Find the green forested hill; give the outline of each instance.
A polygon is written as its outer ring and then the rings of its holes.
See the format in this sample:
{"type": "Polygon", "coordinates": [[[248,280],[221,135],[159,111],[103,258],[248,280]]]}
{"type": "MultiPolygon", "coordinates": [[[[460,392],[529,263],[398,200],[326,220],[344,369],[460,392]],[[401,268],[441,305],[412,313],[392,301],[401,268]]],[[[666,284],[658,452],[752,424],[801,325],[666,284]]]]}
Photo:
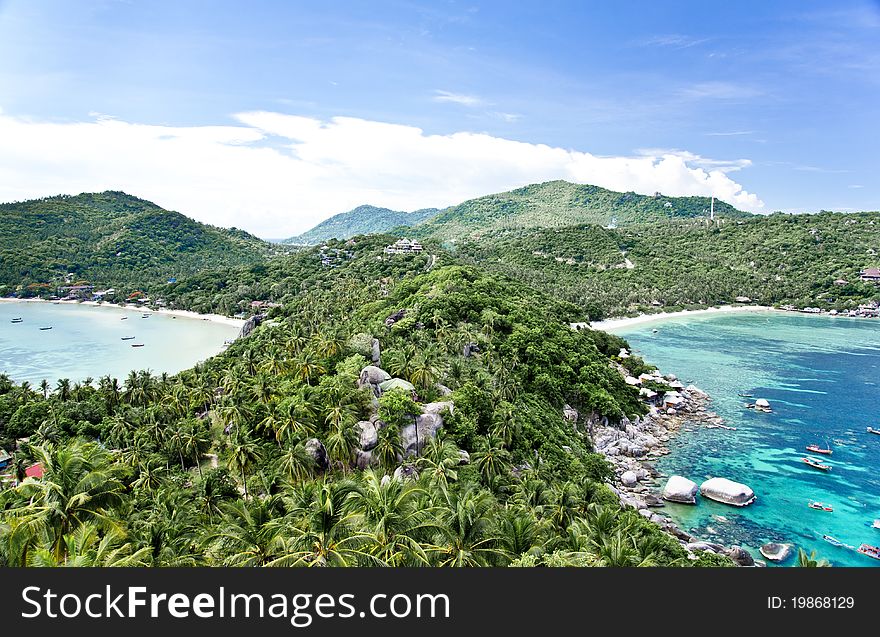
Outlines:
{"type": "Polygon", "coordinates": [[[7,286],[3,293],[13,292],[18,285],[61,283],[69,272],[78,280],[85,280],[102,285],[143,287],[218,266],[254,263],[263,259],[269,251],[269,245],[242,230],[217,228],[199,223],[179,213],[165,210],[147,201],[119,192],[110,192],[64,196],[0,205],[0,286],[7,286]]]}
{"type": "MultiPolygon", "coordinates": [[[[173,377],[132,372],[126,379],[38,388],[14,384],[0,374],[0,447],[12,449],[16,439],[30,438],[16,449],[12,471],[20,475],[31,462],[41,462],[46,475],[0,491],[0,566],[531,566],[730,565],[728,559],[705,552],[692,562],[682,544],[632,509],[624,510],[607,484],[612,466],[591,448],[589,424],[605,417],[615,422],[647,411],[636,390],[626,383],[611,359],[626,342],[603,332],[571,330],[567,323],[582,316],[582,310],[478,266],[463,266],[447,253],[383,256],[386,237],[359,238],[335,267],[323,267],[318,249],[274,260],[259,277],[267,290],[285,300],[251,335],[237,340],[225,353],[173,377]],[[396,378],[380,392],[364,378],[396,378]],[[381,344],[381,369],[373,368],[373,338],[381,344]],[[577,425],[562,414],[566,403],[579,410],[577,425]]],[[[621,360],[635,374],[647,368],[637,357],[621,360]]]]}
{"type": "Polygon", "coordinates": [[[593,319],[652,310],[655,300],[665,309],[733,302],[738,295],[766,304],[791,303],[800,307],[809,305],[832,309],[850,309],[865,301],[880,299],[880,287],[859,281],[859,271],[880,264],[880,212],[846,214],[825,212],[819,214],[754,216],[741,219],[723,219],[711,225],[705,220],[674,220],[629,226],[614,230],[589,225],[556,229],[511,230],[478,240],[461,242],[457,247],[461,256],[587,308],[593,319]]]}
{"type": "Polygon", "coordinates": [[[404,212],[368,205],[362,205],[350,211],[338,214],[324,221],[305,233],[285,240],[284,243],[298,245],[316,245],[324,242],[332,238],[345,239],[358,235],[367,234],[380,234],[398,227],[406,227],[415,225],[438,213],[438,209],[430,208],[409,212],[404,212]]]}
{"type": "MultiPolygon", "coordinates": [[[[579,185],[564,181],[550,181],[468,201],[446,209],[409,231],[419,237],[431,237],[443,240],[455,240],[487,236],[502,230],[522,228],[555,228],[589,223],[604,226],[615,225],[622,226],[674,218],[708,216],[711,200],[706,197],[670,197],[659,194],[648,196],[631,192],[621,193],[590,185],[579,185]]],[[[738,210],[723,202],[715,200],[715,215],[730,218],[747,218],[753,215],[738,210]]]]}

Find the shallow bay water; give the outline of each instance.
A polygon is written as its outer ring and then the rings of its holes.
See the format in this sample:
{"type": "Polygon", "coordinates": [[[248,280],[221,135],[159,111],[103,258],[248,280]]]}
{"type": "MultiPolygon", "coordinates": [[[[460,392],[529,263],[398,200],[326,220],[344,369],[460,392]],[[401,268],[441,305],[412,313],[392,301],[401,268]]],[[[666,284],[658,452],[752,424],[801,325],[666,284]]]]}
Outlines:
{"type": "Polygon", "coordinates": [[[77,382],[89,377],[96,379],[107,374],[123,380],[131,370],[147,369],[157,374],[164,372],[176,373],[220,352],[226,340],[233,339],[239,331],[238,327],[205,320],[152,313],[145,319],[140,312],[107,306],[96,307],[77,304],[23,303],[1,302],[0,307],[0,371],[18,382],[28,381],[35,385],[45,378],[52,383],[63,377],[77,382]],[[22,323],[12,323],[12,318],[23,318],[22,323]],[[131,347],[141,343],[144,347],[131,347]]]}
{"type": "Polygon", "coordinates": [[[694,383],[712,396],[712,407],[736,432],[686,424],[670,445],[671,453],[655,465],[666,476],[678,473],[699,483],[716,475],[749,484],[759,498],[753,505],[740,509],[698,498],[698,506],[667,504],[666,510],[681,526],[700,538],[745,546],[758,558],[758,547],[767,541],[789,542],[841,566],[880,566],[880,562],[859,554],[850,548],[833,546],[821,538],[827,534],[854,548],[863,543],[880,546],[880,531],[871,527],[872,520],[880,518],[880,436],[865,432],[867,426],[880,427],[880,321],[765,312],[678,318],[609,330],[627,339],[636,353],[665,371],[675,373],[686,383],[694,383]],[[834,469],[827,473],[806,466],[801,458],[810,455],[821,458],[834,469]],[[760,413],[745,408],[745,402],[766,397],[774,413],[760,413]],[[834,449],[832,456],[817,456],[804,450],[811,442],[834,449]],[[807,507],[810,499],[832,505],[833,512],[817,511],[807,507]]]}

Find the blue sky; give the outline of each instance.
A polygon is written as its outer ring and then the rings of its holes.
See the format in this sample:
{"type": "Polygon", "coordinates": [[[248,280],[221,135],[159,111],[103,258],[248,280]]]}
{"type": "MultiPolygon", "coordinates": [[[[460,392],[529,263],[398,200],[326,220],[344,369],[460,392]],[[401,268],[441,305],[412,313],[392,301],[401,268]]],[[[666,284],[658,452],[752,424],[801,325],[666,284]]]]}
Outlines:
{"type": "Polygon", "coordinates": [[[620,188],[631,177],[633,190],[664,189],[671,194],[709,192],[753,210],[879,209],[880,4],[876,2],[431,2],[155,2],[0,0],[0,134],[0,200],[18,199],[80,189],[121,188],[208,221],[247,228],[267,237],[298,231],[325,217],[363,202],[410,208],[447,205],[466,197],[559,176],[620,188]]]}

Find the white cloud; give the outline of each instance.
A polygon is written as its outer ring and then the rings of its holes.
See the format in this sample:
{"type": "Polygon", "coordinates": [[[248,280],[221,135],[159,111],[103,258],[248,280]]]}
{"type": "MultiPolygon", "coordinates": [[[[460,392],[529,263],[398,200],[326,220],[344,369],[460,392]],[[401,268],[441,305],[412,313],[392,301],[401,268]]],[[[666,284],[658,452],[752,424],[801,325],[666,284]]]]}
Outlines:
{"type": "Polygon", "coordinates": [[[705,133],[706,136],[719,136],[723,137],[728,136],[744,136],[753,134],[756,131],[748,130],[744,130],[742,131],[714,132],[705,133]]]}
{"type": "Polygon", "coordinates": [[[762,95],[763,91],[753,86],[723,81],[708,81],[694,84],[684,88],[680,91],[680,95],[686,98],[693,99],[713,99],[730,100],[751,99],[762,95]]]}
{"type": "Polygon", "coordinates": [[[652,149],[633,157],[604,157],[558,147],[514,141],[479,133],[462,132],[431,136],[416,127],[337,116],[328,121],[270,112],[249,112],[236,115],[236,125],[177,127],[139,124],[103,117],[83,122],[46,122],[0,114],[0,201],[112,189],[122,190],[212,224],[242,227],[261,236],[280,237],[302,232],[326,217],[364,203],[405,210],[446,205],[540,181],[560,179],[649,194],[658,191],[671,195],[713,195],[738,207],[758,211],[764,204],[727,175],[749,165],[748,160],[719,161],[676,150],[652,149]]]}
{"type": "Polygon", "coordinates": [[[484,104],[484,100],[476,96],[457,93],[441,90],[435,90],[434,101],[453,103],[470,107],[475,107],[484,104]]]}

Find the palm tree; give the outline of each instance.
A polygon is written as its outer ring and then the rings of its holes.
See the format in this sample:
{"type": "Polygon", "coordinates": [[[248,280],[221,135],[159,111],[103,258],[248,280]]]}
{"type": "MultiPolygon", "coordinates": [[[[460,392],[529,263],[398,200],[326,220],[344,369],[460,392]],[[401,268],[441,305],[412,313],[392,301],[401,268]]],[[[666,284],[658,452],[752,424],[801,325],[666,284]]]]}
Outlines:
{"type": "Polygon", "coordinates": [[[50,384],[48,380],[43,378],[39,385],[40,390],[45,400],[48,400],[49,393],[51,392],[51,388],[50,384]]]}
{"type": "Polygon", "coordinates": [[[426,390],[432,387],[438,378],[439,372],[437,369],[423,353],[419,353],[412,361],[409,366],[409,379],[411,383],[419,389],[426,390]]]}
{"type": "Polygon", "coordinates": [[[803,548],[798,548],[798,560],[797,567],[830,567],[830,563],[824,559],[817,559],[817,555],[815,550],[811,551],[808,555],[803,548]]]}
{"type": "Polygon", "coordinates": [[[485,481],[489,483],[497,476],[503,475],[509,471],[509,462],[510,454],[501,444],[497,438],[490,437],[486,438],[481,449],[473,454],[473,458],[474,464],[479,471],[485,481]]]}
{"type": "Polygon", "coordinates": [[[438,437],[430,439],[423,450],[423,454],[416,462],[421,475],[426,477],[432,486],[446,489],[449,482],[457,480],[457,473],[455,469],[459,464],[461,456],[458,447],[451,441],[438,437]]]}
{"type": "Polygon", "coordinates": [[[295,488],[286,497],[294,532],[289,545],[290,553],[278,565],[327,566],[352,566],[362,564],[382,564],[381,560],[374,555],[375,537],[370,533],[359,529],[360,514],[346,504],[349,498],[357,489],[356,484],[346,479],[332,482],[311,482],[295,488]]]}
{"type": "Polygon", "coordinates": [[[294,377],[308,384],[312,384],[312,380],[325,373],[326,369],[322,363],[312,354],[305,349],[293,362],[293,371],[294,377]]]}
{"type": "Polygon", "coordinates": [[[56,391],[60,400],[64,402],[70,399],[71,395],[71,381],[66,378],[62,378],[57,381],[56,387],[56,391]]]}
{"type": "Polygon", "coordinates": [[[519,435],[521,428],[521,423],[513,405],[505,401],[500,404],[493,414],[492,429],[492,435],[498,438],[506,448],[510,448],[514,439],[519,435]]]}
{"type": "Polygon", "coordinates": [[[44,476],[40,481],[26,480],[14,489],[15,503],[2,514],[7,527],[5,540],[10,554],[18,565],[26,565],[30,551],[41,545],[48,547],[57,560],[63,560],[68,547],[63,537],[88,521],[107,527],[115,526],[116,522],[109,513],[109,508],[118,503],[123,486],[116,476],[107,453],[95,444],[76,439],[63,447],[41,446],[33,448],[34,455],[43,468],[44,476]]]}
{"type": "Polygon", "coordinates": [[[373,457],[377,458],[381,467],[387,470],[391,470],[397,466],[398,459],[402,458],[404,450],[397,427],[391,426],[388,426],[377,429],[377,445],[372,451],[373,457]]]}
{"type": "Polygon", "coordinates": [[[277,440],[287,439],[291,440],[304,439],[315,434],[315,420],[317,416],[315,406],[311,398],[307,387],[303,387],[295,394],[286,399],[280,404],[279,409],[282,415],[278,422],[278,428],[275,432],[277,440]]]}
{"type": "Polygon", "coordinates": [[[227,446],[229,457],[229,467],[234,471],[240,473],[245,499],[249,498],[248,497],[246,474],[261,458],[262,454],[258,445],[250,436],[247,430],[239,428],[227,439],[227,446]]]}
{"type": "Polygon", "coordinates": [[[239,501],[223,505],[223,517],[206,539],[209,552],[216,555],[224,566],[236,567],[269,566],[287,557],[287,543],[284,535],[285,527],[280,516],[277,499],[271,496],[247,502],[239,501]]]}
{"type": "Polygon", "coordinates": [[[380,476],[371,469],[363,474],[362,485],[352,493],[349,504],[361,516],[362,524],[370,533],[375,541],[375,553],[382,563],[390,566],[429,565],[429,558],[421,539],[438,530],[431,515],[432,509],[421,506],[421,496],[426,495],[422,488],[409,481],[387,480],[383,483],[380,476]]]}
{"type": "Polygon", "coordinates": [[[114,527],[102,532],[96,524],[90,522],[81,525],[62,538],[66,548],[61,558],[47,548],[40,547],[29,554],[27,565],[31,567],[139,567],[148,566],[149,547],[143,547],[136,550],[123,531],[114,527]]]}
{"type": "Polygon", "coordinates": [[[304,445],[301,443],[294,446],[289,445],[283,449],[280,456],[277,461],[276,469],[283,478],[293,483],[301,482],[308,479],[314,475],[316,466],[313,457],[305,451],[304,445]]]}
{"type": "Polygon", "coordinates": [[[432,546],[426,549],[436,555],[437,565],[449,567],[486,566],[502,564],[510,559],[492,518],[492,512],[498,505],[490,494],[471,486],[461,490],[452,490],[441,492],[440,515],[438,532],[432,546]]]}

